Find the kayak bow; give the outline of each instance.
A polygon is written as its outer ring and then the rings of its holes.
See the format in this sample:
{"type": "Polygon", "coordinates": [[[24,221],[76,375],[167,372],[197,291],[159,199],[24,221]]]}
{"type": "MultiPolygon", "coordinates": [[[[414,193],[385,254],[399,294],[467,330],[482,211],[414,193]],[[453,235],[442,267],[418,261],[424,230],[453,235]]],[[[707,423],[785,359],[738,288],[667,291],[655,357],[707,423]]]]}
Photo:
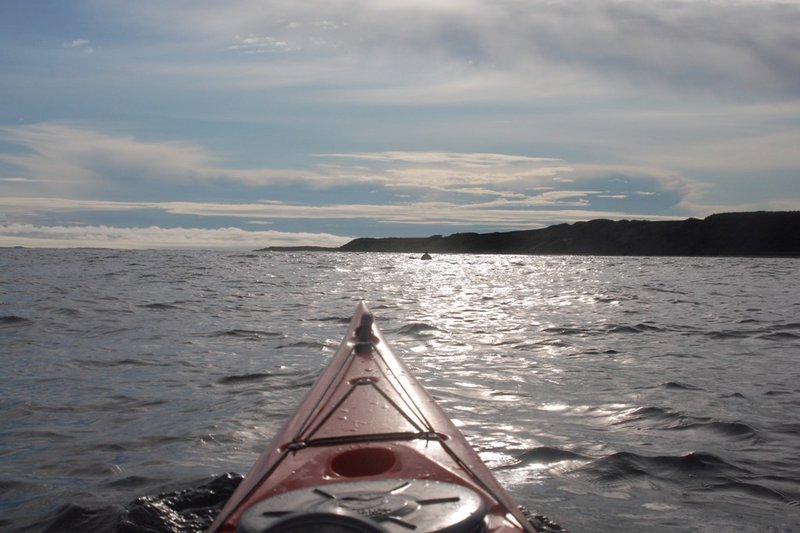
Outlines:
{"type": "Polygon", "coordinates": [[[363,301],[357,307],[341,345],[308,394],[235,491],[211,527],[211,532],[321,531],[362,531],[367,532],[406,531],[491,532],[535,531],[519,507],[515,505],[465,438],[389,347],[363,301]]]}

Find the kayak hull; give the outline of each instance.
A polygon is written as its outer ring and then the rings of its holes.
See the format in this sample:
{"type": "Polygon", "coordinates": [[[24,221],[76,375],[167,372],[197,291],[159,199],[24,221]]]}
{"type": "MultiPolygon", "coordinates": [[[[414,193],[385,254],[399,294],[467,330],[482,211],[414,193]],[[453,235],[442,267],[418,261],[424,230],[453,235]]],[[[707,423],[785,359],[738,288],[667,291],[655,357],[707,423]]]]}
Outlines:
{"type": "MultiPolygon", "coordinates": [[[[438,489],[458,492],[465,488],[478,497],[485,531],[535,531],[531,525],[450,419],[411,374],[387,343],[380,330],[374,323],[366,305],[362,301],[357,307],[342,343],[301,404],[254,465],[212,525],[210,531],[235,532],[244,514],[253,506],[269,507],[276,497],[311,487],[318,495],[355,484],[388,481],[399,488],[389,496],[379,498],[384,509],[397,499],[395,493],[412,494],[421,483],[435,484],[438,489]]],[[[424,499],[409,496],[409,500],[398,510],[385,512],[385,521],[374,531],[410,530],[398,516],[413,506],[424,515],[424,499]]],[[[348,496],[351,505],[354,500],[365,507],[369,498],[348,496]]],[[[377,517],[376,510],[362,510],[354,515],[377,517]]],[[[414,526],[417,531],[450,530],[445,527],[437,529],[414,526]]],[[[307,497],[298,493],[299,501],[307,497]]],[[[447,500],[446,495],[435,503],[447,500]]]]}

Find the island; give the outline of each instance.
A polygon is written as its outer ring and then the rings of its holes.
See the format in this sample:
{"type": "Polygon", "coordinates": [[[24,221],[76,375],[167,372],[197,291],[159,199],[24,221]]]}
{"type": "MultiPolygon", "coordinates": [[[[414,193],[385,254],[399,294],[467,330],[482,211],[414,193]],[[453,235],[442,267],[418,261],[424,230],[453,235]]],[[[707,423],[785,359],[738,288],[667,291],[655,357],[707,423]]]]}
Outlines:
{"type": "MultiPolygon", "coordinates": [[[[702,219],[690,218],[685,220],[665,221],[599,219],[569,224],[560,224],[540,229],[487,233],[456,233],[448,236],[367,238],[357,238],[338,248],[316,248],[319,251],[356,252],[431,253],[582,255],[691,256],[725,256],[800,257],[800,211],[766,212],[717,213],[702,219]]],[[[264,250],[308,250],[308,247],[290,248],[265,248],[264,250]]]]}

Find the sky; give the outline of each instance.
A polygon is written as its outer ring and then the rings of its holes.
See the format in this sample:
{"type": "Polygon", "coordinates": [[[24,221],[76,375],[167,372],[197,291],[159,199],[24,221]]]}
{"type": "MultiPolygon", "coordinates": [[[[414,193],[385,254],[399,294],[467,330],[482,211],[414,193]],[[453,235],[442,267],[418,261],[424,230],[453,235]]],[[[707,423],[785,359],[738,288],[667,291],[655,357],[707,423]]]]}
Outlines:
{"type": "Polygon", "coordinates": [[[800,0],[69,0],[3,0],[0,4],[0,246],[148,248],[252,248],[299,245],[338,246],[356,237],[409,236],[530,229],[596,218],[670,220],[734,211],[800,209],[800,0]]]}

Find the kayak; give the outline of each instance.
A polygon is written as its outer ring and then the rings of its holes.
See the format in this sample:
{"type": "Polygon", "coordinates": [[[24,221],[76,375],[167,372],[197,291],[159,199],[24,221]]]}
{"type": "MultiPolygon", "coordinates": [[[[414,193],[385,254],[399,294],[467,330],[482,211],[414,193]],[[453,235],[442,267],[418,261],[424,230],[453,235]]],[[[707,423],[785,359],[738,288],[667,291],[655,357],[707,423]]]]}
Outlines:
{"type": "Polygon", "coordinates": [[[411,531],[498,532],[536,531],[520,507],[516,505],[454,424],[418,382],[388,344],[363,301],[357,306],[341,345],[297,409],[247,474],[213,523],[209,531],[248,533],[310,531],[407,532],[411,531]]]}

